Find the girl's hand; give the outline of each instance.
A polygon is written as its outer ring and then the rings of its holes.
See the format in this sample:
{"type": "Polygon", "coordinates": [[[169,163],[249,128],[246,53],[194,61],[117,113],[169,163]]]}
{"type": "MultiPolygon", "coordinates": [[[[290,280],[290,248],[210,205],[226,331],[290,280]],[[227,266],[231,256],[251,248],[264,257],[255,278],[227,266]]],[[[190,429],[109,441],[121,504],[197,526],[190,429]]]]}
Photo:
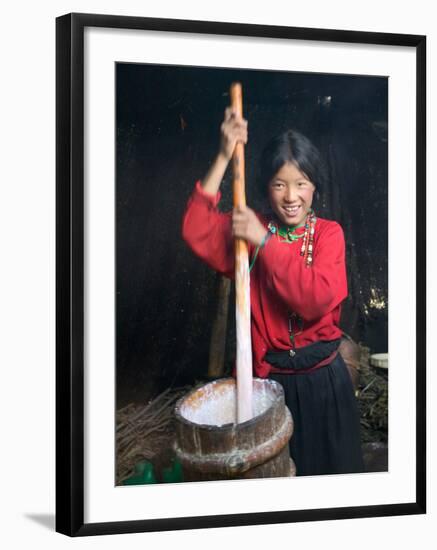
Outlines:
{"type": "Polygon", "coordinates": [[[232,230],[235,237],[244,239],[252,244],[256,246],[260,246],[265,238],[268,231],[262,224],[253,210],[246,206],[247,207],[242,207],[234,208],[232,216],[232,230]]]}
{"type": "Polygon", "coordinates": [[[246,144],[248,139],[247,126],[247,121],[237,114],[238,113],[229,106],[225,111],[225,117],[220,129],[221,130],[220,149],[219,154],[223,156],[228,161],[231,159],[236,143],[240,141],[246,144]]]}

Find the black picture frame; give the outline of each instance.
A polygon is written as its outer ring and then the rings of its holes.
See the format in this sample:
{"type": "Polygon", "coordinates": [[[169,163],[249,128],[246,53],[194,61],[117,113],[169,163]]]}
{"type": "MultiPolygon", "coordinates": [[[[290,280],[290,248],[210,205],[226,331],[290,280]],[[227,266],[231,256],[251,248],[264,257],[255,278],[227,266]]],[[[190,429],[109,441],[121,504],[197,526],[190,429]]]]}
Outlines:
{"type": "Polygon", "coordinates": [[[417,514],[426,513],[426,375],[425,371],[426,357],[426,255],[425,165],[426,159],[426,36],[229,23],[73,13],[56,19],[56,210],[56,274],[57,278],[56,299],[56,531],[71,536],[78,536],[249,525],[417,514]],[[372,44],[413,48],[416,53],[416,279],[416,435],[416,498],[414,502],[337,508],[247,513],[212,516],[180,517],[84,524],[84,199],[84,31],[85,27],[166,31],[184,33],[273,38],[354,44],[372,44]]]}

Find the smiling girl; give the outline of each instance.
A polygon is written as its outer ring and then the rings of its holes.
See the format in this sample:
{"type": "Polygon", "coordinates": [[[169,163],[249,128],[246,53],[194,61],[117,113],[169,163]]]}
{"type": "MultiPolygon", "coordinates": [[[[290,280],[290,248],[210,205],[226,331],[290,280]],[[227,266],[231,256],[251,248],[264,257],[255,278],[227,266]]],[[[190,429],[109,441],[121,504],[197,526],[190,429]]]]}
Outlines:
{"type": "Polygon", "coordinates": [[[338,223],[317,217],[312,208],[314,192],[321,186],[324,176],[323,164],[318,151],[306,137],[292,129],[272,139],[263,151],[260,167],[260,178],[269,214],[260,214],[246,206],[224,214],[217,209],[220,198],[219,188],[237,142],[248,143],[247,121],[227,107],[221,129],[220,148],[206,176],[197,182],[184,214],[182,229],[183,238],[195,254],[215,270],[229,277],[234,277],[234,237],[243,238],[248,242],[251,270],[250,279],[253,368],[255,376],[274,379],[283,385],[286,401],[294,420],[294,434],[290,441],[290,453],[295,462],[298,475],[334,474],[364,471],[360,446],[359,417],[351,380],[338,348],[342,334],[339,324],[342,302],[347,296],[344,234],[338,223]]]}

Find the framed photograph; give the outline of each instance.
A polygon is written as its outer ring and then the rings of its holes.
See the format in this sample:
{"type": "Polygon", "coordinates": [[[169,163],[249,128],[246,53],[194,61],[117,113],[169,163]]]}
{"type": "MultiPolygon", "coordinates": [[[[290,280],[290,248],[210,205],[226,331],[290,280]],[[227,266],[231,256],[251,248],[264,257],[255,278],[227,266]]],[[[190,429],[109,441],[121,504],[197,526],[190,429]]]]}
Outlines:
{"type": "Polygon", "coordinates": [[[202,528],[426,513],[425,308],[426,40],[424,36],[70,13],[56,19],[57,121],[57,330],[56,531],[72,536],[202,528]],[[233,237],[220,249],[222,234],[205,232],[209,222],[243,239],[233,208],[231,158],[229,131],[235,132],[245,166],[246,207],[239,211],[253,230],[247,232],[252,287],[252,335],[254,391],[268,380],[275,396],[246,422],[210,411],[226,409],[212,397],[218,387],[235,388],[235,351],[242,339],[235,320],[235,293],[226,254],[233,255],[233,237]],[[294,410],[288,402],[291,383],[328,374],[335,360],[341,362],[356,416],[356,430],[342,408],[337,416],[348,437],[338,445],[340,466],[331,462],[331,450],[300,453],[303,432],[319,441],[338,438],[330,432],[333,414],[314,398],[315,408],[294,410]],[[300,302],[283,292],[276,303],[271,291],[280,289],[283,263],[263,280],[263,271],[294,246],[301,266],[290,278],[300,293],[300,302]],[[281,302],[288,306],[286,367],[263,343],[275,325],[281,302]],[[266,179],[264,168],[273,144],[286,137],[294,145],[266,179]],[[342,242],[340,269],[331,244],[322,246],[331,230],[342,242]],[[317,343],[319,355],[306,374],[298,371],[317,343]],[[317,287],[328,276],[336,285],[336,303],[329,298],[331,285],[317,287]],[[327,249],[329,276],[323,273],[321,250],[327,249]],[[242,444],[228,453],[229,438],[242,444]],[[242,93],[242,103],[235,103],[235,85],[242,93]],[[265,370],[266,358],[278,369],[265,370]],[[361,458],[352,458],[354,444],[361,458]]]}

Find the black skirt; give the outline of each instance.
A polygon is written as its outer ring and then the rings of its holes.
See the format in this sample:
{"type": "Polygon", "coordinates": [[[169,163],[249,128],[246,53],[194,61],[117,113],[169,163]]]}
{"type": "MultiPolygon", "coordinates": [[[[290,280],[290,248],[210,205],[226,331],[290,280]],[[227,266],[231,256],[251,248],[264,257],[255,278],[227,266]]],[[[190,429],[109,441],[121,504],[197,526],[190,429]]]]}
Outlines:
{"type": "Polygon", "coordinates": [[[290,453],[296,465],[296,472],[298,476],[311,475],[350,473],[364,472],[364,467],[361,449],[359,413],[350,375],[339,352],[334,360],[328,365],[308,373],[296,374],[271,373],[270,378],[280,383],[284,389],[286,406],[290,409],[294,422],[294,430],[290,443],[290,453]]]}

